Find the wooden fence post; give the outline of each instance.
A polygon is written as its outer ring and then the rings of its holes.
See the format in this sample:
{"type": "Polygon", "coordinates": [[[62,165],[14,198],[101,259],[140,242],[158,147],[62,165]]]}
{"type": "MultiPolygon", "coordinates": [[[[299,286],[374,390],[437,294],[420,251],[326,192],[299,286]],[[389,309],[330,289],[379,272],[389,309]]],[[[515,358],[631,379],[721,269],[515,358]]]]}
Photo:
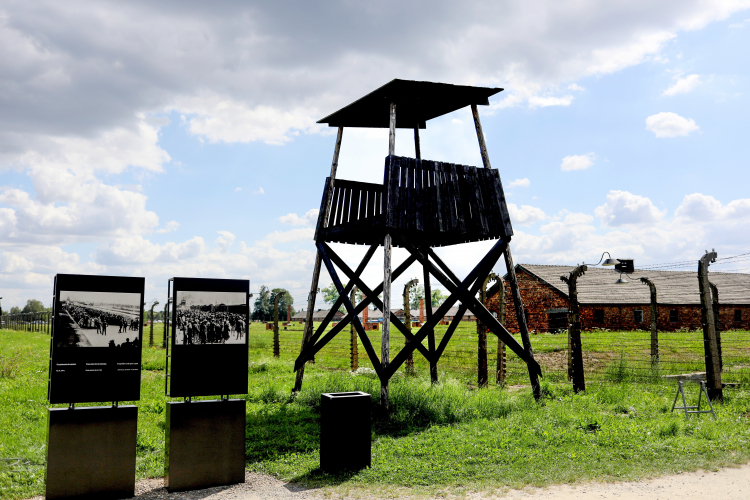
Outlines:
{"type": "Polygon", "coordinates": [[[277,358],[280,357],[280,342],[278,321],[279,311],[278,304],[280,297],[285,293],[277,293],[274,298],[274,316],[273,339],[273,356],[277,358]]]}
{"type": "MultiPolygon", "coordinates": [[[[403,293],[404,315],[404,322],[407,329],[411,332],[412,330],[412,321],[410,307],[409,294],[411,287],[419,283],[417,279],[413,279],[405,284],[403,293]]],[[[413,377],[415,374],[413,352],[408,355],[405,365],[406,374],[413,377]]],[[[408,345],[408,339],[405,339],[405,345],[408,345]]],[[[419,130],[415,127],[415,133],[419,130]]]]}
{"type": "MultiPolygon", "coordinates": [[[[498,386],[505,386],[507,377],[506,348],[504,343],[498,336],[497,353],[496,378],[496,382],[498,386]]],[[[499,288],[498,295],[498,322],[505,327],[506,317],[506,302],[504,281],[501,276],[497,276],[497,284],[499,288]]]]}
{"type": "MultiPolygon", "coordinates": [[[[358,340],[357,333],[354,327],[354,321],[352,321],[350,325],[350,370],[353,372],[358,369],[358,340]]],[[[351,291],[350,295],[350,299],[352,306],[356,306],[356,294],[358,289],[355,285],[351,291]]]]}
{"type": "Polygon", "coordinates": [[[708,397],[712,400],[723,401],[723,392],[721,378],[721,366],[717,343],[713,305],[711,297],[711,289],[708,277],[708,264],[716,260],[717,252],[708,252],[700,258],[698,268],[699,290],[700,288],[704,344],[708,397]]]}
{"type": "Polygon", "coordinates": [[[659,360],[658,328],[658,322],[657,293],[655,284],[646,277],[640,277],[641,282],[648,285],[650,290],[650,319],[651,341],[650,349],[651,361],[652,366],[658,364],[659,360]]]}
{"type": "MultiPolygon", "coordinates": [[[[478,341],[477,362],[477,384],[479,388],[486,388],[488,385],[488,365],[487,360],[488,356],[487,349],[487,328],[477,317],[476,325],[478,341]]],[[[498,278],[494,273],[490,273],[484,281],[480,289],[480,301],[486,308],[488,299],[487,292],[487,286],[490,280],[497,280],[498,278]]]]}
{"type": "Polygon", "coordinates": [[[575,268],[569,275],[569,277],[561,276],[561,280],[568,284],[569,298],[569,355],[571,360],[572,370],[573,388],[575,393],[579,393],[585,391],[585,385],[584,370],[582,356],[581,333],[581,326],[579,312],[579,306],[577,298],[577,279],[586,272],[587,266],[584,264],[575,268]]]}

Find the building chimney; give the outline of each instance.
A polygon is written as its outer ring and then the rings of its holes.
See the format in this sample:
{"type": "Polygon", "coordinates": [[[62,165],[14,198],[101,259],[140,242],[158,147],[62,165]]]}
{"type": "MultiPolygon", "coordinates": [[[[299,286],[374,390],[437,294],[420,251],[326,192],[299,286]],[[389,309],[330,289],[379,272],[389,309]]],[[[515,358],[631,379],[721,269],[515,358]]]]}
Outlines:
{"type": "Polygon", "coordinates": [[[420,299],[420,303],[419,306],[420,310],[419,315],[419,322],[423,324],[425,323],[424,303],[424,299],[420,299]]]}

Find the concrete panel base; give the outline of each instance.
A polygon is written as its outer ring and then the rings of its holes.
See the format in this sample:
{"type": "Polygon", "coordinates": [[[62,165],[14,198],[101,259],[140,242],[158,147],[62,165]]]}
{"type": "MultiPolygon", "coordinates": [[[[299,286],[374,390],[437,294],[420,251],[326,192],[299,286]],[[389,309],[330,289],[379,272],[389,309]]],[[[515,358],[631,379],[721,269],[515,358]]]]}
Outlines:
{"type": "Polygon", "coordinates": [[[137,406],[121,406],[116,408],[110,407],[92,407],[73,409],[50,409],[48,415],[47,463],[46,478],[46,499],[56,499],[90,498],[117,499],[133,497],[135,492],[135,474],[137,431],[137,406]]]}
{"type": "Polygon", "coordinates": [[[228,401],[201,401],[168,403],[166,415],[165,470],[165,486],[169,492],[204,488],[245,482],[245,446],[246,400],[230,400],[228,401]]]}

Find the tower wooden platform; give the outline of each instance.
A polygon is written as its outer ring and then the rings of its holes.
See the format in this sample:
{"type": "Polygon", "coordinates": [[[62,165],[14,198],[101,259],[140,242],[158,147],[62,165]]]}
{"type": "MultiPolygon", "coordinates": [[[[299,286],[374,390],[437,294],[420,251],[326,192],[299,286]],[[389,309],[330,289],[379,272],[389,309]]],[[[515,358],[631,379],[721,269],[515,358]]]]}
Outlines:
{"type": "Polygon", "coordinates": [[[489,105],[488,98],[504,89],[462,86],[396,79],[318,122],[339,128],[330,175],[325,182],[315,236],[317,255],[308,303],[307,318],[301,352],[296,361],[297,379],[294,391],[300,390],[306,362],[349,324],[353,324],[381,382],[381,404],[388,408],[388,381],[413,351],[418,351],[430,362],[432,380],[437,381],[437,364],[464,313],[469,310],[527,364],[535,397],[540,395],[538,379],[541,370],[533,355],[509,246],[513,233],[499,172],[491,168],[476,105],[489,105]],[[427,120],[471,105],[484,168],[421,159],[419,130],[425,128],[427,120]],[[383,183],[377,184],[335,179],[344,127],[389,127],[389,152],[385,159],[383,183]],[[413,334],[391,311],[391,283],[415,262],[423,266],[425,297],[431,297],[431,278],[436,279],[451,294],[434,312],[427,299],[427,321],[413,334]],[[501,255],[505,258],[523,343],[519,344],[475,296],[501,255]],[[459,279],[432,249],[438,247],[494,239],[495,243],[464,280],[459,279]],[[321,264],[325,265],[339,293],[339,299],[313,334],[312,320],[321,264]],[[382,347],[379,358],[368,338],[357,315],[372,303],[383,312],[382,347]],[[380,245],[384,247],[384,282],[371,289],[361,278],[361,274],[380,245]],[[333,242],[370,246],[357,268],[353,269],[328,245],[333,242]],[[394,156],[396,128],[414,129],[416,158],[394,156]],[[460,309],[437,347],[433,329],[456,302],[460,309]],[[405,346],[390,360],[390,339],[392,325],[408,340],[405,346]],[[405,248],[410,256],[393,270],[391,263],[392,246],[405,248]],[[324,333],[342,303],[348,314],[328,332],[324,333]],[[363,293],[364,299],[355,307],[348,298],[355,285],[363,293]],[[345,277],[346,287],[342,283],[340,273],[345,277]]]}

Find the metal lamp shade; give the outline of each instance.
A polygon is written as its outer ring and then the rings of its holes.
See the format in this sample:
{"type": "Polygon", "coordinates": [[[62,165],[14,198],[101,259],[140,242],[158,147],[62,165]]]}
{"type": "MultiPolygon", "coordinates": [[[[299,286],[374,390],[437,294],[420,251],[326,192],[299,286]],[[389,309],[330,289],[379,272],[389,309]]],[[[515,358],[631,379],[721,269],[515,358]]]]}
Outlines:
{"type": "Polygon", "coordinates": [[[601,265],[604,266],[613,266],[619,263],[620,261],[616,259],[610,258],[609,258],[605,260],[604,261],[601,265]]]}

